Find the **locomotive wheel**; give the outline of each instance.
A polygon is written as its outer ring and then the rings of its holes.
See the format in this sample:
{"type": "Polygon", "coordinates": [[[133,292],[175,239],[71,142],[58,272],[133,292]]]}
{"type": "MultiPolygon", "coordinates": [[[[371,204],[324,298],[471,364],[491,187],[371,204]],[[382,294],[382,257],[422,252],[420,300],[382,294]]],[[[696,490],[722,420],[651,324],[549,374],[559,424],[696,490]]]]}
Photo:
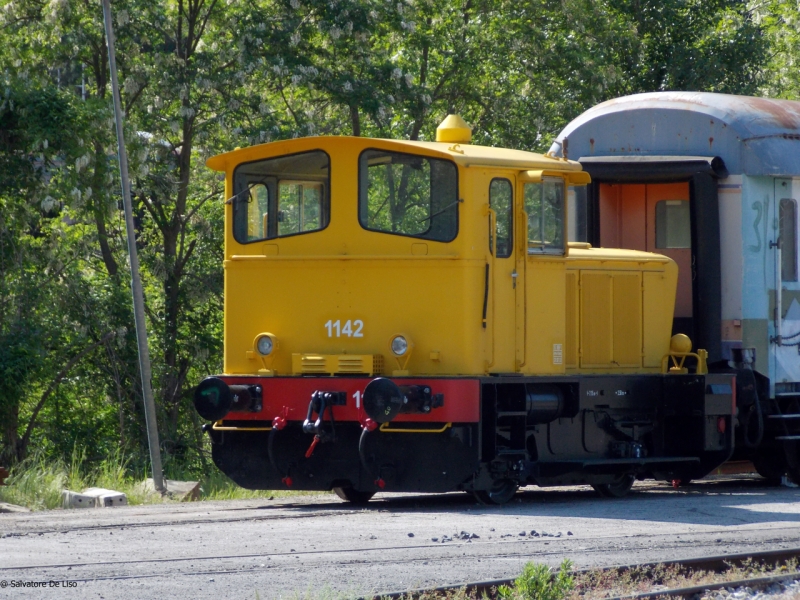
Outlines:
{"type": "Polygon", "coordinates": [[[776,457],[767,456],[760,454],[753,457],[752,461],[755,469],[758,474],[772,484],[779,484],[783,475],[786,473],[787,467],[785,460],[780,460],[776,457]]]}
{"type": "Polygon", "coordinates": [[[509,479],[501,479],[493,482],[492,487],[488,490],[475,490],[473,493],[475,497],[480,503],[488,505],[500,505],[508,503],[515,495],[519,487],[517,483],[509,479]]]}
{"type": "Polygon", "coordinates": [[[351,487],[334,487],[333,492],[341,499],[356,505],[364,505],[368,503],[370,499],[374,496],[375,492],[367,492],[356,490],[351,487]]]}
{"type": "Polygon", "coordinates": [[[593,484],[592,486],[599,495],[609,498],[621,498],[627,495],[631,489],[636,477],[632,475],[620,475],[614,482],[607,484],[593,484]]]}

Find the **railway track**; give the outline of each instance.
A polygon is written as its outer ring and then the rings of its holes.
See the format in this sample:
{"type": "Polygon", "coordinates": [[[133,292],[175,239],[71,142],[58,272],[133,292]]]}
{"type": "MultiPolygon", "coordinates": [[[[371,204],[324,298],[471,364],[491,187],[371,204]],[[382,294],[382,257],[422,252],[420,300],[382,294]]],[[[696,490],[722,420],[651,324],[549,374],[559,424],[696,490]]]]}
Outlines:
{"type": "MultiPolygon", "coordinates": [[[[691,558],[680,560],[643,563],[595,569],[583,569],[573,572],[577,577],[588,572],[623,575],[627,572],[634,571],[641,573],[652,572],[660,568],[679,567],[694,572],[703,571],[721,574],[735,567],[743,567],[749,565],[760,565],[766,567],[777,567],[793,559],[800,559],[800,546],[795,548],[691,558]]],[[[704,592],[723,589],[748,587],[752,589],[759,589],[778,583],[800,580],[800,569],[783,574],[736,579],[675,588],[661,589],[633,594],[606,597],[610,600],[642,600],[665,597],[676,598],[688,598],[704,592]]],[[[497,579],[458,585],[443,586],[431,589],[399,591],[372,597],[363,597],[358,600],[397,599],[417,598],[421,595],[444,595],[455,590],[466,589],[469,596],[480,598],[487,596],[492,597],[493,590],[502,585],[513,585],[515,579],[497,579]]]]}

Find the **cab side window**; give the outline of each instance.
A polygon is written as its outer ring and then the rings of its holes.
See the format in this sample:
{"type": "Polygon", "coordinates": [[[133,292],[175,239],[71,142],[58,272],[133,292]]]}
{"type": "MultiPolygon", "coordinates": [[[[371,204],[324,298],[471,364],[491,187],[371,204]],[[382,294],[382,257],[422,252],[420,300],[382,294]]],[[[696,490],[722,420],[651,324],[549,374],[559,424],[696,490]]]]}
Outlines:
{"type": "Polygon", "coordinates": [[[568,237],[568,241],[573,242],[589,242],[588,218],[589,208],[587,190],[587,186],[581,185],[579,186],[569,186],[567,193],[568,237]]]}
{"type": "Polygon", "coordinates": [[[563,179],[555,177],[544,177],[541,183],[524,183],[524,204],[528,219],[528,254],[540,253],[563,254],[564,249],[565,199],[565,183],[563,179]]]}
{"type": "Polygon", "coordinates": [[[494,250],[495,257],[504,258],[510,256],[512,251],[513,235],[513,188],[511,183],[508,179],[496,178],[490,182],[489,199],[490,206],[495,213],[496,223],[494,235],[494,240],[490,239],[490,251],[494,250]],[[494,248],[491,247],[494,242],[494,248]]]}

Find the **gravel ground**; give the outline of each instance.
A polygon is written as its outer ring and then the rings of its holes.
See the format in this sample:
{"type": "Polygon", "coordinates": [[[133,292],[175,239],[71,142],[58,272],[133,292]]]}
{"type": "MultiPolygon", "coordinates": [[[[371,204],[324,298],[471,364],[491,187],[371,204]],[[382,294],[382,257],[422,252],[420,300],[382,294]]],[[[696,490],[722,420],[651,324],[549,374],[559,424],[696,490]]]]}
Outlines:
{"type": "Polygon", "coordinates": [[[503,507],[480,506],[463,493],[432,496],[380,495],[365,508],[354,508],[329,495],[273,500],[190,503],[0,515],[0,598],[52,597],[57,598],[330,598],[515,577],[529,560],[555,565],[569,557],[578,568],[615,565],[800,546],[800,489],[764,486],[761,480],[719,478],[676,491],[664,484],[638,483],[629,498],[601,499],[588,487],[536,489],[520,493],[515,501],[503,507]],[[52,582],[60,585],[36,589],[12,587],[12,582],[52,582]]]}
{"type": "Polygon", "coordinates": [[[792,581],[794,582],[777,583],[763,589],[755,590],[747,587],[732,589],[724,589],[707,593],[702,595],[702,600],[758,600],[762,599],[777,600],[794,600],[800,597],[800,581],[792,581]]]}

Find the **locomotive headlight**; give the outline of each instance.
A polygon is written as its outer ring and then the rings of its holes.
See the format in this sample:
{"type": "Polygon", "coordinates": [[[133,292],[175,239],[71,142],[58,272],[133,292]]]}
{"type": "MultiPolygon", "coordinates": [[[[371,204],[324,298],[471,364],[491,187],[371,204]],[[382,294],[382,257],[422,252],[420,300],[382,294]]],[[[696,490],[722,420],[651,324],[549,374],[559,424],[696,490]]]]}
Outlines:
{"type": "Polygon", "coordinates": [[[408,350],[409,345],[407,339],[401,335],[393,337],[390,344],[391,350],[394,355],[399,357],[405,355],[408,350]]]}
{"type": "Polygon", "coordinates": [[[258,339],[257,349],[260,354],[264,355],[268,355],[272,352],[273,348],[273,342],[269,337],[265,336],[258,339]]]}
{"type": "Polygon", "coordinates": [[[270,356],[277,347],[277,339],[273,334],[267,333],[262,333],[257,336],[255,342],[255,348],[260,355],[264,357],[270,356]]]}

